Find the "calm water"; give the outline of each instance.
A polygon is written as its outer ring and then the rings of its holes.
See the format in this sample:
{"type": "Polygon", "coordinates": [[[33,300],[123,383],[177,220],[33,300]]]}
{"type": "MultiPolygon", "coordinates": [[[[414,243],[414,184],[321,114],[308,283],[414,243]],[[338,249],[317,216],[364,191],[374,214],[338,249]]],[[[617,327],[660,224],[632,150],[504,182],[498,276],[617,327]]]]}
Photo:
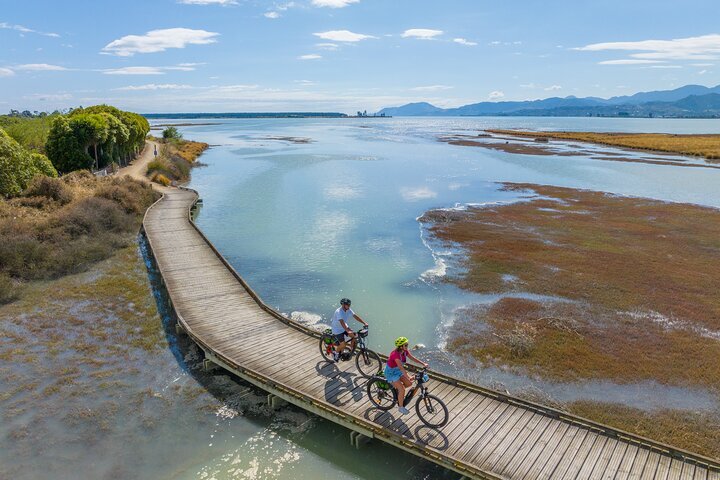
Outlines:
{"type": "MultiPolygon", "coordinates": [[[[436,141],[437,134],[472,133],[488,127],[580,130],[696,133],[720,131],[720,121],[681,120],[489,118],[395,119],[276,120],[228,120],[216,125],[180,127],[186,138],[205,141],[214,146],[201,157],[206,167],[194,169],[191,184],[205,200],[197,221],[207,235],[267,302],[286,314],[315,325],[327,320],[342,296],[352,297],[354,310],[371,324],[371,347],[387,353],[394,338],[402,334],[427,347],[418,352],[437,367],[487,385],[501,383],[511,389],[538,388],[559,399],[602,398],[646,407],[714,408],[717,400],[706,392],[669,388],[650,383],[622,386],[599,382],[581,386],[545,383],[499,371],[458,365],[442,351],[444,334],[457,309],[470,303],[492,301],[494,297],[465,294],[440,281],[459,252],[430,242],[415,219],[427,210],[471,203],[512,201],[515,197],[498,191],[497,181],[528,182],[584,188],[720,207],[720,170],[601,161],[588,158],[513,155],[478,148],[451,146],[436,141]],[[291,143],[277,137],[310,138],[310,143],[291,143]]],[[[439,468],[376,443],[359,452],[350,448],[348,431],[289,407],[273,413],[264,409],[262,395],[228,376],[203,374],[194,346],[174,336],[169,319],[164,316],[167,346],[154,353],[130,350],[109,367],[112,383],[94,377],[95,370],[85,367],[74,373],[78,391],[49,398],[42,394],[44,386],[60,375],[63,365],[84,359],[81,354],[40,352],[32,367],[17,362],[0,365],[0,478],[164,478],[168,479],[327,478],[351,479],[402,478],[457,478],[439,468]],[[39,385],[14,394],[17,384],[39,385]]],[[[65,335],[82,335],[83,325],[67,324],[65,335]]],[[[21,332],[32,346],[33,332],[21,332]]]]}

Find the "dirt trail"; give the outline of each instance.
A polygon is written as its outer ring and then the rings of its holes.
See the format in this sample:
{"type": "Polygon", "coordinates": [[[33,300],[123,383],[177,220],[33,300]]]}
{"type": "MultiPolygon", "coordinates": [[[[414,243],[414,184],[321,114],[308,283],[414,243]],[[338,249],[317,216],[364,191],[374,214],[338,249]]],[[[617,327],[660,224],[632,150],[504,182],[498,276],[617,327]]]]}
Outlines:
{"type": "Polygon", "coordinates": [[[155,158],[154,151],[159,148],[159,144],[154,141],[146,140],[146,144],[145,147],[141,153],[129,166],[121,168],[118,173],[120,175],[126,175],[138,180],[147,180],[145,175],[147,170],[147,165],[155,158]]]}

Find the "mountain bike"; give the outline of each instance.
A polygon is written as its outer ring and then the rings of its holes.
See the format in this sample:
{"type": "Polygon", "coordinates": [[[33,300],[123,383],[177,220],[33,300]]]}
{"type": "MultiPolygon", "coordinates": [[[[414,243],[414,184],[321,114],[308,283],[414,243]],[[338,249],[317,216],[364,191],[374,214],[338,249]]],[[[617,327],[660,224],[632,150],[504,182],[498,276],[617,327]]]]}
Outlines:
{"type": "MultiPolygon", "coordinates": [[[[350,360],[357,349],[358,351],[355,355],[355,361],[357,369],[365,378],[370,378],[371,376],[380,372],[382,368],[382,362],[379,355],[366,347],[366,339],[368,335],[368,327],[365,326],[357,332],[356,345],[352,349],[352,340],[346,335],[346,346],[340,356],[340,360],[345,361],[350,360]]],[[[335,338],[330,329],[326,329],[322,334],[319,345],[321,354],[326,361],[333,362],[333,352],[335,348],[335,338]]]]}
{"type": "MultiPolygon", "coordinates": [[[[403,403],[405,408],[419,392],[415,406],[416,413],[422,422],[427,426],[433,428],[441,428],[448,422],[449,412],[444,402],[434,395],[429,394],[426,385],[429,381],[427,367],[415,373],[414,377],[416,385],[407,391],[403,403]]],[[[397,404],[397,389],[382,375],[378,374],[373,376],[367,383],[367,394],[374,406],[383,411],[387,411],[397,404]]]]}

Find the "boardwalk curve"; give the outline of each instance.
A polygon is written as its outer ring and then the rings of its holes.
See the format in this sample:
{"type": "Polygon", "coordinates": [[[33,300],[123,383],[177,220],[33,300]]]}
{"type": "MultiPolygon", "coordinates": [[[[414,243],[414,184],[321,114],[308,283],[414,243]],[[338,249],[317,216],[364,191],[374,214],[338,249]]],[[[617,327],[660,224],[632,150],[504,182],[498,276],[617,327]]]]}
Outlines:
{"type": "Polygon", "coordinates": [[[546,407],[506,395],[439,374],[432,374],[432,392],[444,400],[450,411],[450,421],[440,431],[426,428],[414,414],[399,418],[392,412],[380,412],[366,398],[363,379],[356,371],[353,362],[327,363],[319,356],[317,333],[284,317],[264,303],[192,222],[191,211],[198,199],[197,193],[187,189],[163,189],[164,196],[148,210],[143,222],[143,228],[179,327],[204,350],[206,360],[236,374],[269,393],[269,402],[273,405],[289,402],[350,429],[350,439],[358,448],[363,441],[374,438],[434,462],[470,478],[495,479],[577,479],[720,480],[720,462],[608,427],[546,407]],[[267,340],[281,338],[286,346],[268,362],[267,340]]]}

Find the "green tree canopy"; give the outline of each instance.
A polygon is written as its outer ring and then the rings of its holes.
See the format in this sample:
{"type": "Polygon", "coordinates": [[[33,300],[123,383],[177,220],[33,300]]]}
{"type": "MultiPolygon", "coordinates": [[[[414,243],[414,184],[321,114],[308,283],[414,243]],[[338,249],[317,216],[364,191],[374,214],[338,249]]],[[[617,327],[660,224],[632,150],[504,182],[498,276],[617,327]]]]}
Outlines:
{"type": "Polygon", "coordinates": [[[35,175],[40,175],[57,176],[57,173],[45,156],[40,154],[32,154],[26,150],[16,141],[7,134],[4,130],[0,128],[0,195],[7,197],[19,195],[24,190],[35,175]]]}

